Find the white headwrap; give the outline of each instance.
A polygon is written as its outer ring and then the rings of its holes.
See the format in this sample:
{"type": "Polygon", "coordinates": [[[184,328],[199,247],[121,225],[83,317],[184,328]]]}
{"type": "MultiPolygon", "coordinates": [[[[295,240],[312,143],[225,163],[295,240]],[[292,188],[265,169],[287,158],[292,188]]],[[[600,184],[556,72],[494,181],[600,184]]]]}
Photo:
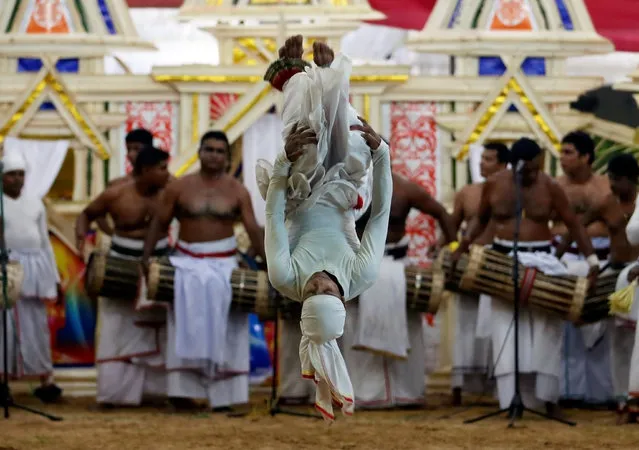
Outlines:
{"type": "Polygon", "coordinates": [[[11,152],[13,153],[5,154],[2,160],[3,164],[3,171],[4,173],[21,170],[24,171],[26,170],[26,162],[22,155],[16,152],[11,152]]]}
{"type": "Polygon", "coordinates": [[[316,384],[316,406],[326,421],[332,421],[336,418],[333,413],[332,402],[337,403],[345,415],[352,415],[354,408],[353,389],[345,362],[336,341],[343,334],[346,312],[342,301],[337,297],[330,295],[316,295],[306,299],[303,303],[301,315],[301,325],[302,337],[299,350],[303,377],[313,379],[316,384]]]}

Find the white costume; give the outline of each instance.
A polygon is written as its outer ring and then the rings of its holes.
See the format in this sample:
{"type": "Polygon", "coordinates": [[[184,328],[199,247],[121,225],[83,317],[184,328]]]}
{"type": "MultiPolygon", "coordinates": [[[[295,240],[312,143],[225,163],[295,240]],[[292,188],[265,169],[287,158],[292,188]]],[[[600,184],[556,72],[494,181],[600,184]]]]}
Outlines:
{"type": "Polygon", "coordinates": [[[237,266],[237,243],[234,237],[211,242],[186,243],[179,240],[176,246],[177,255],[171,257],[171,263],[176,269],[174,285],[175,296],[174,307],[168,311],[168,346],[167,350],[168,392],[169,397],[197,399],[206,399],[213,409],[248,403],[250,360],[249,325],[248,313],[231,311],[232,290],[230,281],[232,272],[237,266]]]}
{"type": "MultiPolygon", "coordinates": [[[[548,314],[522,306],[520,310],[519,333],[519,360],[521,392],[524,403],[527,407],[536,408],[547,402],[557,403],[560,393],[561,344],[563,336],[563,325],[562,320],[548,314]]],[[[515,393],[513,305],[511,301],[493,298],[490,303],[490,315],[479,314],[478,329],[483,331],[488,325],[492,330],[492,353],[500,408],[508,408],[515,393]],[[483,323],[488,317],[491,323],[483,323]]],[[[550,242],[520,242],[518,256],[521,264],[527,267],[533,267],[540,271],[549,275],[566,275],[566,268],[554,256],[550,255],[550,242]]],[[[505,250],[512,249],[512,242],[495,239],[495,244],[505,250]]]]}
{"type": "MultiPolygon", "coordinates": [[[[4,220],[6,245],[9,252],[9,260],[20,262],[25,273],[20,298],[15,307],[9,311],[7,329],[9,374],[17,378],[39,378],[50,377],[53,371],[50,335],[45,301],[55,301],[57,297],[57,285],[60,280],[51,244],[49,239],[46,210],[41,199],[22,195],[16,199],[3,195],[5,217],[4,220]]],[[[3,160],[5,173],[26,169],[26,163],[20,155],[7,155],[3,160]]],[[[2,361],[3,338],[2,321],[0,321],[0,361],[2,361]]],[[[0,373],[4,372],[4,366],[0,366],[0,373]]]]}
{"type": "MultiPolygon", "coordinates": [[[[562,364],[561,389],[562,397],[571,400],[581,400],[591,403],[602,403],[614,398],[611,365],[611,331],[608,319],[600,322],[577,327],[569,322],[564,322],[564,334],[562,364]]],[[[590,268],[584,257],[573,252],[564,254],[561,261],[567,266],[569,274],[586,277],[590,268]]],[[[609,247],[609,238],[592,238],[593,249],[601,250],[609,247]]]]}
{"type": "MultiPolygon", "coordinates": [[[[356,402],[358,406],[372,408],[382,408],[400,405],[416,405],[423,404],[425,391],[425,377],[418,375],[426,372],[423,326],[421,314],[406,313],[406,284],[404,270],[406,258],[395,259],[391,256],[385,256],[382,262],[378,279],[373,286],[361,294],[358,302],[350,302],[346,304],[347,313],[346,324],[342,344],[349,372],[352,378],[356,402]]],[[[396,244],[386,245],[386,252],[391,252],[402,246],[408,247],[408,238],[396,244]]]]}
{"type": "MultiPolygon", "coordinates": [[[[162,307],[141,311],[136,311],[134,299],[103,298],[99,298],[96,359],[97,371],[97,402],[118,405],[140,405],[144,395],[167,396],[166,362],[166,311],[162,307]]],[[[122,258],[139,260],[142,256],[144,241],[126,238],[114,235],[111,241],[110,254],[122,258]]],[[[166,254],[168,250],[168,239],[164,238],[156,244],[154,255],[166,254]]]]}
{"type": "MultiPolygon", "coordinates": [[[[375,282],[383,254],[392,193],[392,181],[388,146],[383,141],[373,153],[373,176],[372,213],[360,245],[356,232],[352,208],[357,204],[358,190],[362,185],[369,165],[371,152],[359,132],[349,132],[349,125],[360,123],[348,102],[348,82],[350,74],[350,62],[340,54],[329,68],[313,68],[293,76],[284,86],[284,139],[297,122],[309,125],[317,135],[319,145],[307,147],[303,155],[292,166],[283,152],[276,160],[270,177],[271,167],[264,161],[259,161],[257,176],[262,196],[267,186],[266,207],[265,248],[268,262],[269,278],[274,287],[286,297],[298,301],[304,300],[304,288],[314,273],[326,271],[338,279],[345,301],[358,296],[375,282]]],[[[335,340],[323,341],[318,336],[325,338],[340,330],[321,327],[318,318],[328,318],[319,309],[326,308],[334,312],[338,321],[339,306],[322,296],[314,296],[321,298],[314,302],[304,301],[302,313],[302,337],[300,352],[303,374],[308,377],[312,373],[317,384],[316,404],[326,419],[332,420],[331,395],[343,404],[343,411],[348,414],[352,409],[352,386],[335,340]],[[325,331],[310,330],[311,322],[325,331]],[[329,363],[329,367],[318,367],[318,363],[329,363]]]]}

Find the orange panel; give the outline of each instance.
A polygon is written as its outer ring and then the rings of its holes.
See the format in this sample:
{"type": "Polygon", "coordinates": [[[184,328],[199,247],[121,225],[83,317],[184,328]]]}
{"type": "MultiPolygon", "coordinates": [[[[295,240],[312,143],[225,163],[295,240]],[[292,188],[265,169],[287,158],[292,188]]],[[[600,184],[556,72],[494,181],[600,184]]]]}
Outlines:
{"type": "Polygon", "coordinates": [[[66,34],[70,32],[70,28],[66,14],[66,7],[62,0],[36,0],[27,24],[26,33],[31,34],[66,34]]]}
{"type": "Polygon", "coordinates": [[[489,26],[489,30],[508,30],[531,31],[533,30],[532,12],[526,0],[498,0],[498,4],[489,26]]]}

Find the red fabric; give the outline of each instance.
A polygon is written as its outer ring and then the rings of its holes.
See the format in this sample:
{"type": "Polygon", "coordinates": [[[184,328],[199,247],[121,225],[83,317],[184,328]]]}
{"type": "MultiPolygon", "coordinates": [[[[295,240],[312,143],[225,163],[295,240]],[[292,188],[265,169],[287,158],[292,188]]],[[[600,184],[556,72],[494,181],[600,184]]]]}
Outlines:
{"type": "Polygon", "coordinates": [[[370,21],[370,23],[405,29],[422,30],[437,0],[369,0],[369,3],[372,8],[386,15],[386,19],[378,21],[370,21]]]}

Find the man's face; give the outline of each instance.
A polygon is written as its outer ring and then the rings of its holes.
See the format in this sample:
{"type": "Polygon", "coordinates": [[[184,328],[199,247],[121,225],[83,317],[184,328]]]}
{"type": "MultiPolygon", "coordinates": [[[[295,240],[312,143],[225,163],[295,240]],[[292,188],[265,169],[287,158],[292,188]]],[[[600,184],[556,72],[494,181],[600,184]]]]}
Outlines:
{"type": "Polygon", "coordinates": [[[164,187],[167,183],[169,179],[170,175],[168,169],[168,161],[165,160],[152,167],[148,167],[144,169],[142,175],[145,181],[146,182],[153,187],[159,189],[164,187]]]}
{"type": "Polygon", "coordinates": [[[142,143],[138,142],[126,142],[127,156],[127,158],[131,165],[135,165],[135,161],[139,152],[146,146],[142,143]]]}
{"type": "Polygon", "coordinates": [[[229,150],[225,142],[217,139],[212,138],[210,139],[206,139],[202,144],[199,150],[199,154],[201,167],[211,171],[225,171],[227,168],[229,160],[229,150]]]}
{"type": "Polygon", "coordinates": [[[12,197],[19,197],[21,193],[24,183],[25,172],[22,170],[13,170],[15,171],[10,171],[3,174],[3,188],[6,194],[12,197]]]}
{"type": "Polygon", "coordinates": [[[560,161],[563,172],[569,175],[586,166],[590,166],[588,159],[589,159],[589,155],[581,155],[573,143],[563,143],[561,146],[561,152],[560,161]]]}
{"type": "Polygon", "coordinates": [[[527,185],[531,185],[535,183],[538,177],[540,171],[541,165],[541,154],[531,160],[525,162],[521,171],[521,176],[522,184],[527,185]]]}
{"type": "Polygon", "coordinates": [[[306,299],[314,295],[331,295],[343,300],[337,284],[324,272],[316,272],[308,281],[304,289],[303,298],[306,299]]]}
{"type": "Polygon", "coordinates": [[[482,177],[487,178],[506,167],[506,164],[500,163],[498,159],[498,151],[490,149],[485,149],[482,154],[480,164],[480,173],[482,177]]]}
{"type": "Polygon", "coordinates": [[[618,197],[627,197],[632,194],[634,189],[636,188],[636,184],[628,178],[624,176],[620,176],[608,173],[608,177],[610,185],[611,191],[618,197]]]}

